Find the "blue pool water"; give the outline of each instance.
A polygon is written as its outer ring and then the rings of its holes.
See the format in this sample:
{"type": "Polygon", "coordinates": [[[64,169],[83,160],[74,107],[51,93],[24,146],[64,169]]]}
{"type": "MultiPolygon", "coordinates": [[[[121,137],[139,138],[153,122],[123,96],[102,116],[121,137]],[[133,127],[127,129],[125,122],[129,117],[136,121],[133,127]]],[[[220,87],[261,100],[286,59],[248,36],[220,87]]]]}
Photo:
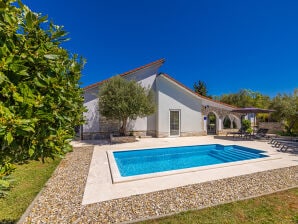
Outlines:
{"type": "Polygon", "coordinates": [[[121,151],[113,152],[120,174],[124,177],[159,172],[189,168],[217,164],[246,160],[268,157],[268,156],[262,154],[264,151],[243,147],[235,145],[225,146],[217,144],[212,144],[210,145],[187,146],[179,147],[162,148],[141,150],[121,151]]]}

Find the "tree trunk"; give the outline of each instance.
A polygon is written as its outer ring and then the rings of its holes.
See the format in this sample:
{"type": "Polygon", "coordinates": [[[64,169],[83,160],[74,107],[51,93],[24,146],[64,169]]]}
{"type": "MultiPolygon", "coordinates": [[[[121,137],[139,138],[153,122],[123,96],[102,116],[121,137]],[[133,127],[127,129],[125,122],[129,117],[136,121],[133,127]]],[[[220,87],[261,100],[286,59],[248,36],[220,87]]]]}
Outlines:
{"type": "Polygon", "coordinates": [[[120,135],[121,136],[125,136],[126,131],[127,119],[128,118],[123,118],[122,123],[122,125],[119,131],[120,135]]]}
{"type": "Polygon", "coordinates": [[[292,132],[292,130],[296,122],[297,118],[294,118],[291,122],[289,126],[289,131],[292,132]]]}

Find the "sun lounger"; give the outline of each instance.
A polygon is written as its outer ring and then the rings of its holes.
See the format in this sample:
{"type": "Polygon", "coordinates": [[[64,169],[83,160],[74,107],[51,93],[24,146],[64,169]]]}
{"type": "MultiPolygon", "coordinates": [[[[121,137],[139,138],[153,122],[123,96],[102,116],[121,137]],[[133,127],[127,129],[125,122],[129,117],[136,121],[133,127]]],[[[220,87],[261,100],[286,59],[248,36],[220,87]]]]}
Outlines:
{"type": "Polygon", "coordinates": [[[288,144],[297,143],[298,141],[298,140],[275,140],[272,144],[273,147],[279,147],[283,145],[288,144]]]}
{"type": "Polygon", "coordinates": [[[274,137],[276,138],[271,138],[268,143],[269,144],[274,144],[279,141],[298,141],[298,138],[294,138],[284,137],[274,137]]]}
{"type": "Polygon", "coordinates": [[[267,137],[266,134],[268,133],[269,129],[267,129],[261,128],[263,129],[259,129],[258,131],[253,137],[258,139],[262,138],[266,138],[267,137]]]}
{"type": "Polygon", "coordinates": [[[244,138],[257,138],[255,139],[265,138],[267,133],[269,129],[260,128],[260,130],[259,128],[255,134],[247,133],[244,135],[244,138]]]}
{"type": "Polygon", "coordinates": [[[280,149],[278,150],[284,152],[288,151],[288,149],[293,149],[291,150],[296,151],[298,148],[298,142],[293,142],[289,143],[284,143],[280,149]]]}

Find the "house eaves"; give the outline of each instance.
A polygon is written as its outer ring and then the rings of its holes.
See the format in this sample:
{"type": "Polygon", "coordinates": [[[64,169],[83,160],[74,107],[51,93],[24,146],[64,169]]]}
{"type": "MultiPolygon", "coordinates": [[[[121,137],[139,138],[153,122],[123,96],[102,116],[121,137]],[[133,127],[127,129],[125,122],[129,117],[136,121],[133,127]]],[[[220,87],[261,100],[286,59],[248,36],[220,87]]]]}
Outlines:
{"type": "Polygon", "coordinates": [[[177,86],[183,89],[188,92],[192,95],[204,101],[208,101],[207,102],[219,104],[225,107],[227,107],[232,110],[232,109],[239,108],[222,102],[211,99],[207,97],[201,95],[195,92],[183,84],[173,78],[167,74],[163,73],[158,74],[161,76],[162,76],[177,86]]]}
{"type": "MultiPolygon", "coordinates": [[[[148,64],[144,65],[139,67],[126,72],[119,75],[119,76],[124,77],[135,73],[141,70],[147,69],[147,68],[158,65],[162,65],[165,61],[165,59],[160,59],[158,60],[157,60],[148,64]]],[[[88,90],[99,86],[103,83],[110,79],[109,77],[109,79],[103,80],[99,82],[89,85],[83,88],[84,90],[88,90]]]]}

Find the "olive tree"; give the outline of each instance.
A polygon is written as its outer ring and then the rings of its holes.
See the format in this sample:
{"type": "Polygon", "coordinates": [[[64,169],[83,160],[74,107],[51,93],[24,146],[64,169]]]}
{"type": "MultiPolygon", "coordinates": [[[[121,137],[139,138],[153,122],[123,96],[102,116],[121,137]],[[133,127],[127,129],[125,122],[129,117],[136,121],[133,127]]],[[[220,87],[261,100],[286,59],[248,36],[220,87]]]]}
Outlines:
{"type": "Polygon", "coordinates": [[[286,125],[287,130],[289,133],[296,132],[298,131],[297,129],[297,125],[294,125],[297,123],[298,115],[298,89],[295,89],[293,93],[294,94],[279,94],[272,99],[272,102],[270,107],[276,111],[271,115],[274,119],[285,123],[286,125]]]}
{"type": "Polygon", "coordinates": [[[71,149],[69,142],[74,134],[74,127],[82,123],[83,104],[82,91],[79,85],[84,60],[76,55],[72,55],[65,49],[61,48],[61,43],[65,41],[67,35],[62,26],[58,26],[48,22],[46,17],[33,12],[19,1],[3,0],[0,3],[0,145],[0,176],[7,175],[11,163],[32,159],[39,159],[43,161],[47,157],[53,158],[57,155],[62,155],[71,149]]]}
{"type": "Polygon", "coordinates": [[[125,135],[126,131],[127,121],[130,119],[134,120],[138,117],[145,117],[155,112],[155,106],[153,100],[153,96],[152,92],[147,89],[143,87],[134,80],[129,81],[119,76],[116,76],[106,81],[100,88],[99,95],[99,113],[108,119],[119,120],[121,124],[120,131],[119,129],[120,135],[125,135]]]}

